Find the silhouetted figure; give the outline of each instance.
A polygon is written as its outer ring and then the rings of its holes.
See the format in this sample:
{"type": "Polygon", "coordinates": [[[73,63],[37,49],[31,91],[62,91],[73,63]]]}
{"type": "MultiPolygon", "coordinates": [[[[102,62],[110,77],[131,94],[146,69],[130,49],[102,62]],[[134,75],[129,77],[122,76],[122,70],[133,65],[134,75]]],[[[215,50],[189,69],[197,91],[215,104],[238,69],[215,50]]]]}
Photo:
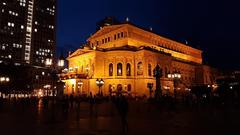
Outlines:
{"type": "Polygon", "coordinates": [[[114,114],[114,106],[116,103],[115,96],[111,96],[110,99],[111,97],[110,101],[111,99],[111,108],[110,113],[113,118],[114,114]]]}
{"type": "Polygon", "coordinates": [[[76,98],[76,115],[77,123],[79,121],[80,115],[80,109],[81,97],[79,96],[77,97],[76,98]]]}
{"type": "Polygon", "coordinates": [[[43,99],[43,105],[44,109],[47,109],[48,107],[48,97],[43,97],[42,101],[43,99]]]}
{"type": "Polygon", "coordinates": [[[122,125],[122,129],[123,133],[127,133],[128,131],[128,124],[127,120],[128,110],[128,102],[126,98],[124,97],[126,96],[122,96],[117,100],[119,100],[118,103],[118,108],[121,118],[122,125]]]}
{"type": "Polygon", "coordinates": [[[62,108],[64,117],[67,118],[68,114],[69,105],[68,96],[64,96],[62,100],[62,108]]]}
{"type": "Polygon", "coordinates": [[[90,93],[89,101],[90,105],[90,116],[92,116],[93,112],[94,101],[91,91],[90,93]]]}
{"type": "Polygon", "coordinates": [[[98,104],[99,100],[97,96],[95,95],[94,94],[93,100],[93,104],[95,113],[95,117],[98,117],[98,104]]]}
{"type": "Polygon", "coordinates": [[[17,104],[17,100],[15,96],[13,98],[13,104],[16,108],[17,104]]]}
{"type": "Polygon", "coordinates": [[[1,95],[0,97],[0,111],[1,111],[3,104],[3,99],[1,95]]]}
{"type": "Polygon", "coordinates": [[[73,108],[74,98],[72,93],[69,98],[70,104],[70,108],[73,108]]]}

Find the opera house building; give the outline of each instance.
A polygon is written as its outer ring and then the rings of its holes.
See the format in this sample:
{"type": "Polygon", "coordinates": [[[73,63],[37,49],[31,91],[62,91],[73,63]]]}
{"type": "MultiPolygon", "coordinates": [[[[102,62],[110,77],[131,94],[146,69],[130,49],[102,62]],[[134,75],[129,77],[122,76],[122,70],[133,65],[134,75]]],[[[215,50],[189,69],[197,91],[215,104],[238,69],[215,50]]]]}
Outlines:
{"type": "Polygon", "coordinates": [[[70,54],[67,59],[68,61],[68,68],[64,70],[63,74],[61,76],[62,81],[65,82],[64,91],[65,94],[97,94],[101,92],[104,95],[119,93],[123,93],[134,96],[149,96],[149,84],[151,84],[153,92],[156,88],[156,79],[154,76],[154,69],[158,64],[161,69],[161,78],[158,80],[163,94],[173,94],[174,91],[179,92],[190,91],[193,86],[202,85],[211,85],[215,83],[215,72],[210,66],[203,65],[202,54],[202,50],[197,49],[189,46],[163,37],[154,33],[150,30],[146,30],[129,23],[124,23],[122,24],[105,26],[96,32],[87,39],[87,44],[70,54]],[[177,81],[170,75],[177,72],[180,75],[177,81]]]}

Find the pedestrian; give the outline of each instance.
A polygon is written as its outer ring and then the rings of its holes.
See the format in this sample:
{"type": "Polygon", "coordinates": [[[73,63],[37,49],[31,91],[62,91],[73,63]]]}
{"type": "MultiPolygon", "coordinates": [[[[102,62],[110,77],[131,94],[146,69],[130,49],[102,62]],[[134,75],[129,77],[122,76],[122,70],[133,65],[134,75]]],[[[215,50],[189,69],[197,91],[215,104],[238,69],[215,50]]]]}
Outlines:
{"type": "Polygon", "coordinates": [[[71,94],[69,98],[70,104],[70,108],[73,108],[73,104],[74,100],[73,94],[71,94]]]}
{"type": "Polygon", "coordinates": [[[118,109],[120,114],[122,126],[122,129],[123,133],[127,133],[128,131],[128,124],[127,120],[128,110],[128,102],[126,98],[124,98],[126,97],[121,95],[121,97],[119,99],[118,109]]]}
{"type": "Polygon", "coordinates": [[[98,108],[99,98],[95,95],[94,94],[93,100],[93,104],[95,113],[95,117],[98,117],[98,108]]]}
{"type": "Polygon", "coordinates": [[[94,101],[91,91],[90,93],[89,101],[90,105],[90,116],[92,116],[93,112],[94,101]]]}
{"type": "Polygon", "coordinates": [[[0,111],[1,111],[3,103],[3,99],[1,94],[0,99],[0,111]]]}
{"type": "Polygon", "coordinates": [[[48,97],[43,97],[42,101],[43,99],[43,105],[44,109],[47,109],[48,107],[48,97]]]}
{"type": "Polygon", "coordinates": [[[79,95],[76,99],[76,115],[77,123],[79,121],[80,115],[80,105],[81,99],[79,95]]]}
{"type": "Polygon", "coordinates": [[[65,97],[64,95],[61,101],[63,114],[66,118],[68,114],[69,105],[68,96],[66,95],[65,97]]]}

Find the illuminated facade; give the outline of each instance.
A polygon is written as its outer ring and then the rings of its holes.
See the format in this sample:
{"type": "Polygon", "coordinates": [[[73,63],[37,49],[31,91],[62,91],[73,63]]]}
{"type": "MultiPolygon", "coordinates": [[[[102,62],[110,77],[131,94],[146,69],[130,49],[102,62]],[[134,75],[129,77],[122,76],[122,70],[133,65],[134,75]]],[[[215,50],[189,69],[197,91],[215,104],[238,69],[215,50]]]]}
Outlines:
{"type": "Polygon", "coordinates": [[[62,76],[62,79],[65,83],[65,87],[64,94],[87,94],[91,93],[96,94],[99,92],[99,88],[96,83],[96,79],[103,79],[104,84],[101,88],[104,95],[120,92],[130,94],[133,96],[142,96],[144,95],[149,96],[149,90],[147,87],[147,83],[153,83],[153,90],[155,90],[155,80],[153,75],[153,71],[157,64],[162,68],[163,76],[160,81],[163,93],[173,94],[174,84],[173,79],[168,78],[168,73],[172,73],[174,70],[180,72],[182,76],[177,86],[177,91],[189,90],[193,85],[214,84],[214,74],[210,72],[210,67],[209,70],[202,63],[202,51],[180,43],[171,40],[158,35],[150,31],[145,30],[128,23],[123,24],[105,26],[88,38],[88,44],[69,55],[68,59],[69,63],[69,67],[62,76]],[[212,78],[207,80],[203,78],[212,78]],[[205,72],[206,69],[209,72],[205,72]]]}

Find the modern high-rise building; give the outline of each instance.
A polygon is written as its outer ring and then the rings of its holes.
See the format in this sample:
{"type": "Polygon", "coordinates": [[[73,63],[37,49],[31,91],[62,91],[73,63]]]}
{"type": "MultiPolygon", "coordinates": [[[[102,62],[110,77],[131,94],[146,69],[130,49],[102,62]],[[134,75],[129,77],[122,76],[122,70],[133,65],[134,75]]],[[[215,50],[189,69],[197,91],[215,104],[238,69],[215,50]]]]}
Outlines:
{"type": "Polygon", "coordinates": [[[13,62],[17,65],[22,64],[28,64],[36,66],[44,66],[46,57],[53,56],[55,52],[56,42],[56,0],[1,0],[0,7],[0,62],[9,61],[13,62]]]}
{"type": "MultiPolygon", "coordinates": [[[[4,66],[18,66],[19,68],[24,67],[24,69],[28,75],[24,76],[30,76],[28,82],[31,83],[26,86],[32,89],[39,88],[43,88],[46,84],[50,84],[48,80],[51,79],[49,71],[49,68],[46,68],[46,59],[48,58],[55,59],[56,41],[56,0],[1,0],[0,3],[0,64],[0,68],[4,66]]],[[[13,85],[15,83],[13,82],[21,78],[17,75],[6,75],[7,72],[11,73],[9,68],[3,68],[9,71],[1,71],[0,76],[10,76],[10,81],[13,85]]],[[[16,90],[14,87],[10,90],[16,90]]]]}

